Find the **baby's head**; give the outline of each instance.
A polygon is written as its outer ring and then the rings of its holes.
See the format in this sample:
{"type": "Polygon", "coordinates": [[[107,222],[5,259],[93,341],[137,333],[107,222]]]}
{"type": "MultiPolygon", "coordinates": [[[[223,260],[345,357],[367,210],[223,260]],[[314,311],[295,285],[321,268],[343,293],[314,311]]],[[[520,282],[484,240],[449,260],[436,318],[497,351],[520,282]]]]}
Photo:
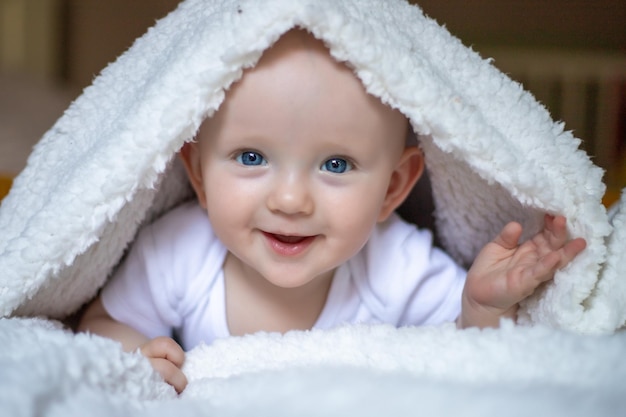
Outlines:
{"type": "Polygon", "coordinates": [[[251,240],[250,234],[258,230],[282,255],[294,257],[312,249],[309,241],[323,241],[331,254],[345,260],[362,248],[375,224],[386,219],[405,198],[423,171],[423,159],[417,147],[404,147],[409,122],[400,112],[385,105],[377,98],[368,94],[352,70],[332,58],[323,43],[302,30],[291,30],[265,52],[255,67],[245,71],[242,79],[231,87],[221,108],[200,127],[196,142],[185,145],[181,154],[199,201],[207,211],[217,235],[236,256],[246,257],[238,251],[238,239],[251,240]]]}

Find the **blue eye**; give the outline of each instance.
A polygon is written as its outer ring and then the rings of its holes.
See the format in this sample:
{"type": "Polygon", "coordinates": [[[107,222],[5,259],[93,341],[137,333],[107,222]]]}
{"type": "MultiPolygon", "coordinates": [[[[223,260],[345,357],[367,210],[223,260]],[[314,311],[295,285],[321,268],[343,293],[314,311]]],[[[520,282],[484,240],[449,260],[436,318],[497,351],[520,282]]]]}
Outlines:
{"type": "Polygon", "coordinates": [[[265,165],[266,163],[265,159],[260,153],[252,151],[246,151],[237,155],[236,160],[239,163],[246,166],[256,166],[265,165]]]}
{"type": "Polygon", "coordinates": [[[352,164],[344,159],[340,158],[331,158],[325,162],[321,167],[322,171],[326,171],[337,174],[341,174],[351,170],[352,168],[352,164]]]}

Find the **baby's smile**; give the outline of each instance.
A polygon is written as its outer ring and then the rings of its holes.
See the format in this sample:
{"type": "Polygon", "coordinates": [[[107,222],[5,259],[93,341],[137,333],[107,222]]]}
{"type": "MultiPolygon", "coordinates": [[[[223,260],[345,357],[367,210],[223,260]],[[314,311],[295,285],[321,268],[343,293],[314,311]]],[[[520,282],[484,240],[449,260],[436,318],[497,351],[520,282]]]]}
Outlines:
{"type": "Polygon", "coordinates": [[[284,256],[296,256],[304,252],[313,242],[317,236],[286,235],[263,232],[264,235],[271,249],[278,254],[284,256]]]}

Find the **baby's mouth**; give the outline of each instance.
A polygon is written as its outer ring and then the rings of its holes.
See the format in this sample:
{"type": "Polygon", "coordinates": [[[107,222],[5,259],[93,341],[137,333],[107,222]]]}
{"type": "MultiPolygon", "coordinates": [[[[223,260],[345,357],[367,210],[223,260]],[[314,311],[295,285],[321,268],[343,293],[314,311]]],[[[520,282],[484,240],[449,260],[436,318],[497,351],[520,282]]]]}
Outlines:
{"type": "Polygon", "coordinates": [[[306,251],[306,249],[311,245],[317,236],[303,236],[285,235],[263,232],[269,245],[274,252],[282,256],[296,256],[306,251]]]}
{"type": "Polygon", "coordinates": [[[280,242],[290,244],[295,244],[300,243],[309,237],[307,236],[290,236],[274,234],[271,234],[272,237],[280,242]]]}

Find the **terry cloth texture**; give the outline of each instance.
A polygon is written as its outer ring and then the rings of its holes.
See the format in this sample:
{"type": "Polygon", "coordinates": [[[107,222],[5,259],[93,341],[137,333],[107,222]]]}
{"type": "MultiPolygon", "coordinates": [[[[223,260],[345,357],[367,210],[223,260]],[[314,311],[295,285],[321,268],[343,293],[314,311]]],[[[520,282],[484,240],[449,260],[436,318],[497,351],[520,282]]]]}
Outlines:
{"type": "Polygon", "coordinates": [[[579,142],[528,93],[415,7],[402,0],[314,0],[222,1],[188,0],[159,22],[115,62],[107,67],[69,108],[35,148],[24,171],[18,177],[0,212],[0,314],[62,317],[71,313],[96,294],[133,240],[139,227],[189,196],[189,187],[174,157],[185,141],[192,140],[202,120],[217,111],[229,86],[242,76],[243,69],[254,66],[264,51],[289,29],[301,26],[326,43],[334,58],[352,67],[368,92],[407,115],[425,152],[436,209],[437,232],[446,250],[462,264],[470,264],[479,249],[508,221],[517,220],[525,227],[525,237],[537,232],[544,212],[566,215],[571,235],[585,237],[588,249],[522,306],[521,323],[539,323],[586,333],[610,332],[624,324],[626,284],[621,232],[610,224],[600,200],[605,190],[601,172],[579,148],[579,142]]]}
{"type": "Polygon", "coordinates": [[[0,271],[0,314],[66,316],[92,297],[118,262],[140,226],[188,196],[185,178],[171,160],[184,142],[192,139],[204,117],[210,117],[223,101],[225,91],[281,34],[294,27],[303,27],[325,42],[334,57],[352,67],[370,93],[406,114],[419,137],[426,156],[436,208],[437,231],[446,250],[466,266],[507,221],[520,220],[529,236],[537,231],[544,212],[566,215],[572,235],[585,237],[588,249],[523,306],[520,320],[590,333],[611,331],[623,324],[626,314],[622,296],[626,287],[624,262],[617,262],[619,237],[610,238],[613,229],[600,202],[604,191],[601,172],[578,147],[579,141],[559,123],[533,97],[416,8],[401,0],[331,1],[221,1],[189,0],[161,21],[96,78],[38,144],[0,211],[0,271]]]}
{"type": "Polygon", "coordinates": [[[275,416],[413,416],[422,414],[435,417],[499,415],[504,409],[509,416],[617,416],[626,406],[626,363],[623,359],[626,335],[585,336],[540,326],[514,327],[508,322],[500,329],[457,331],[453,325],[396,329],[391,326],[348,326],[329,331],[293,332],[283,335],[262,333],[242,338],[223,339],[210,346],[201,346],[188,353],[183,369],[190,383],[180,397],[152,371],[147,360],[137,353],[123,353],[120,346],[107,339],[63,331],[50,322],[34,319],[0,319],[0,405],[4,416],[175,416],[179,417],[268,415],[275,416]]]}
{"type": "Polygon", "coordinates": [[[0,207],[0,354],[0,409],[8,415],[94,415],[277,415],[415,415],[416,409],[433,416],[480,416],[507,410],[508,415],[612,415],[626,408],[624,353],[626,342],[621,328],[626,318],[626,194],[610,219],[600,202],[604,191],[602,173],[578,147],[580,141],[564,130],[532,96],[415,7],[401,0],[185,0],[99,75],[40,141],[0,207]],[[302,27],[326,43],[333,56],[353,69],[369,93],[406,114],[425,152],[432,191],[415,199],[434,197],[437,234],[445,249],[461,263],[470,264],[479,249],[510,219],[523,223],[527,237],[539,229],[544,212],[566,215],[571,236],[584,236],[589,247],[521,307],[520,325],[487,330],[456,330],[453,325],[397,329],[387,326],[349,326],[336,329],[230,338],[190,351],[183,369],[190,383],[180,398],[156,376],[146,359],[100,337],[64,331],[50,319],[68,316],[93,297],[110,276],[141,227],[192,196],[175,154],[186,141],[192,140],[202,120],[217,111],[228,89],[286,30],[302,27]],[[16,316],[48,316],[41,320],[16,316]]]}

